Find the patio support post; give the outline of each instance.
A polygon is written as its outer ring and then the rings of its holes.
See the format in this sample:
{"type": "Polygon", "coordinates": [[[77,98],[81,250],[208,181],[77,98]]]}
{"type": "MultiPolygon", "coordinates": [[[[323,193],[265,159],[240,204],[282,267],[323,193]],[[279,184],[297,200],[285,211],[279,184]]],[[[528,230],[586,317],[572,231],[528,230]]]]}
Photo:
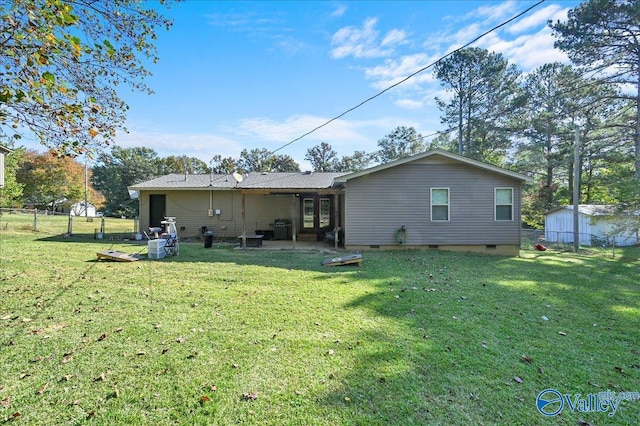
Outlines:
{"type": "Polygon", "coordinates": [[[290,210],[291,214],[292,240],[293,248],[295,251],[296,247],[296,240],[297,236],[296,233],[297,215],[296,213],[299,207],[296,202],[296,198],[295,194],[291,197],[293,197],[293,203],[291,203],[291,207],[290,210]]]}
{"type": "Polygon", "coordinates": [[[246,247],[246,195],[243,191],[242,194],[242,231],[241,246],[244,250],[246,247]]]}
{"type": "Polygon", "coordinates": [[[339,201],[339,196],[338,194],[334,194],[334,218],[335,222],[334,227],[334,249],[336,250],[338,249],[339,237],[339,222],[340,224],[339,207],[338,205],[339,201]]]}

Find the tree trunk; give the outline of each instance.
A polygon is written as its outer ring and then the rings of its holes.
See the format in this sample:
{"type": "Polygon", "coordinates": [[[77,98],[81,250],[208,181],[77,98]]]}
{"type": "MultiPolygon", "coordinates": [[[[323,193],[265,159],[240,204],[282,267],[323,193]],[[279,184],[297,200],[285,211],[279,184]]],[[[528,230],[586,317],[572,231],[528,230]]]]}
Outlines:
{"type": "Polygon", "coordinates": [[[638,75],[636,101],[636,125],[634,137],[635,147],[635,175],[637,179],[640,179],[640,56],[638,59],[638,75]]]}
{"type": "Polygon", "coordinates": [[[461,91],[459,98],[459,110],[458,137],[458,152],[461,157],[463,154],[463,96],[461,91]]]}

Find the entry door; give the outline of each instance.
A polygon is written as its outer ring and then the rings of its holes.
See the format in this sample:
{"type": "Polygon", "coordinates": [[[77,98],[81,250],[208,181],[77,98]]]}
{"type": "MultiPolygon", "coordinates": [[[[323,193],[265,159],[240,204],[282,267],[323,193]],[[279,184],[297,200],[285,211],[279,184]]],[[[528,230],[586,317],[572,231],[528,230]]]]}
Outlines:
{"type": "Polygon", "coordinates": [[[162,227],[161,223],[166,215],[166,196],[163,194],[155,194],[150,196],[149,203],[150,207],[149,214],[149,227],[162,227]]]}
{"type": "Polygon", "coordinates": [[[322,231],[326,231],[331,229],[333,222],[333,217],[332,198],[327,196],[311,195],[302,195],[301,208],[302,212],[301,217],[302,222],[301,227],[302,232],[311,233],[317,233],[320,239],[322,231]]]}

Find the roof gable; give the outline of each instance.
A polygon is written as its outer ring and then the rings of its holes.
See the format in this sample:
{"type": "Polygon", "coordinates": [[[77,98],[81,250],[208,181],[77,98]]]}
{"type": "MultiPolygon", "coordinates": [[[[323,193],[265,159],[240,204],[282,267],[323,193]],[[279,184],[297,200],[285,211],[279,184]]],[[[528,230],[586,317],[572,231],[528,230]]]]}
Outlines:
{"type": "Polygon", "coordinates": [[[450,161],[469,165],[481,169],[509,177],[524,182],[532,182],[531,178],[524,175],[495,166],[455,154],[439,149],[436,149],[376,166],[371,168],[341,176],[335,179],[335,183],[344,183],[349,180],[385,170],[405,164],[427,159],[432,158],[441,157],[450,161]]]}

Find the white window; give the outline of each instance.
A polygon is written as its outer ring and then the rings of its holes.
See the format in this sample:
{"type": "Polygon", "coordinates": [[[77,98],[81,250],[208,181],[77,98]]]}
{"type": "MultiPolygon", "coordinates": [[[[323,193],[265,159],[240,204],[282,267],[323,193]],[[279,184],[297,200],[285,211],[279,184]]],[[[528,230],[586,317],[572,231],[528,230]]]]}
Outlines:
{"type": "Polygon", "coordinates": [[[450,204],[449,193],[449,188],[431,188],[431,221],[449,221],[449,208],[450,204]]]}
{"type": "Polygon", "coordinates": [[[513,188],[495,188],[494,202],[495,206],[495,221],[509,221],[513,220],[513,188]]]}

